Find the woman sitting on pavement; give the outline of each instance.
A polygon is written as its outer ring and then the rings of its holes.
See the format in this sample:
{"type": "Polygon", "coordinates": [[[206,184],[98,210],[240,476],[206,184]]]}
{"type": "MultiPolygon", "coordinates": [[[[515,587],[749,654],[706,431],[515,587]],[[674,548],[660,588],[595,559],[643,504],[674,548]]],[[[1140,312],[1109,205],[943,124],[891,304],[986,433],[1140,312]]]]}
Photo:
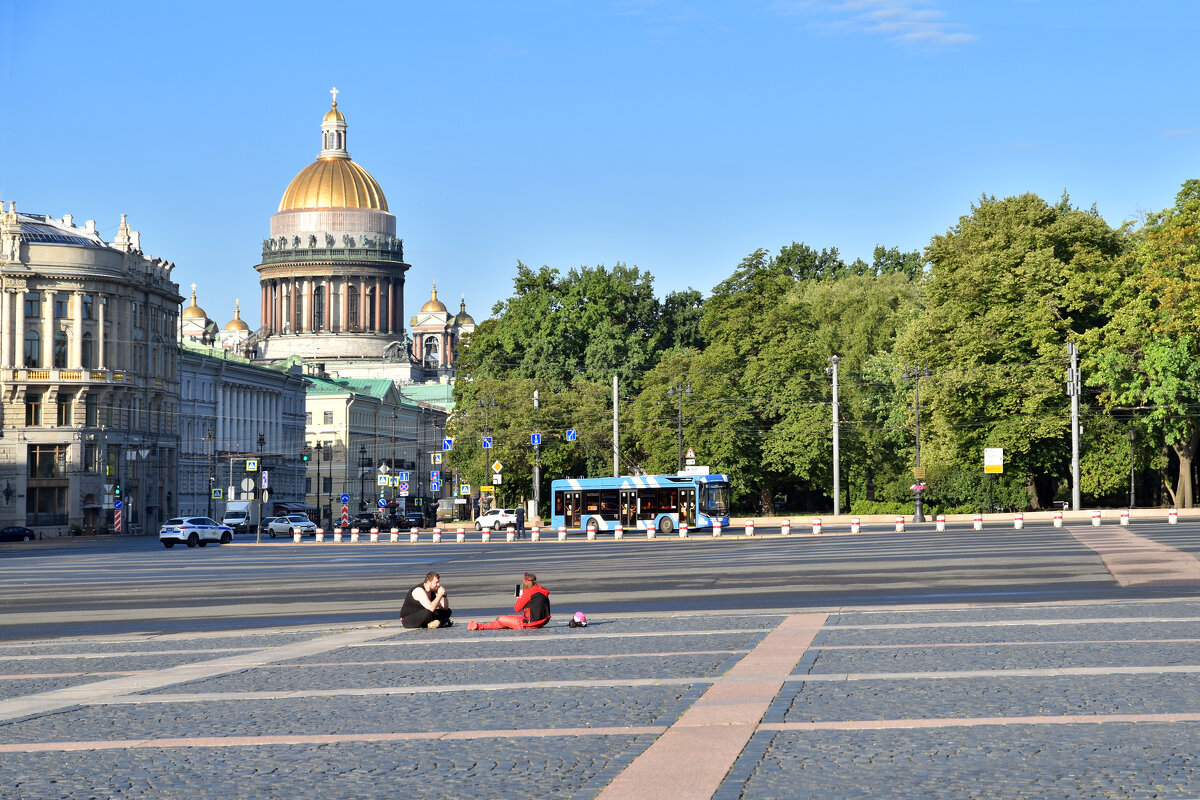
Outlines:
{"type": "Polygon", "coordinates": [[[468,630],[521,629],[541,628],[551,619],[551,613],[548,590],[537,582],[537,577],[533,573],[525,572],[519,594],[514,605],[514,610],[522,613],[501,616],[492,622],[483,624],[472,621],[468,622],[468,630]]]}

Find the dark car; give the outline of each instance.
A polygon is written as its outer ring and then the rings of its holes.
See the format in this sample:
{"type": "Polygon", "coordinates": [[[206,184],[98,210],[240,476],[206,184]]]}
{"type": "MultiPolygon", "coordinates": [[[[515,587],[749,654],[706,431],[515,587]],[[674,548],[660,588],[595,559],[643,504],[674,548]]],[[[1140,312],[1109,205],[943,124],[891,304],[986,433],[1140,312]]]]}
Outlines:
{"type": "Polygon", "coordinates": [[[398,524],[411,528],[416,527],[420,528],[425,526],[426,522],[424,513],[420,511],[408,511],[403,514],[403,516],[398,518],[398,524]]]}
{"type": "Polygon", "coordinates": [[[0,529],[0,541],[18,541],[23,542],[28,541],[32,541],[36,539],[36,533],[32,530],[26,527],[18,526],[12,526],[0,529]]]}

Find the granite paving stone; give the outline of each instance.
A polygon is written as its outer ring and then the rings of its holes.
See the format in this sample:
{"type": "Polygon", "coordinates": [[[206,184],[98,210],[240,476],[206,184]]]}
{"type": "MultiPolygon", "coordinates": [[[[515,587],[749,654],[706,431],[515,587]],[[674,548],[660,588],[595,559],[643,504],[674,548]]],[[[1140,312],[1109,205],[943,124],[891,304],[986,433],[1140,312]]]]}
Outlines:
{"type": "Polygon", "coordinates": [[[1151,633],[1145,623],[1101,623],[1032,625],[1014,624],[979,626],[960,626],[936,628],[922,627],[871,628],[871,629],[836,627],[828,629],[822,643],[826,646],[854,646],[950,643],[1092,641],[1130,641],[1180,639],[1194,639],[1200,642],[1200,618],[1192,622],[1156,622],[1151,633]]]}
{"type": "Polygon", "coordinates": [[[110,676],[77,675],[73,676],[39,677],[0,679],[0,699],[18,697],[67,687],[83,685],[103,680],[110,676]]]}
{"type": "Polygon", "coordinates": [[[1107,643],[1010,645],[983,645],[968,647],[895,648],[822,650],[800,662],[793,674],[824,674],[1024,669],[1052,669],[1147,666],[1158,667],[1185,665],[1200,666],[1200,642],[1170,643],[1107,643]]]}
{"type": "Polygon", "coordinates": [[[129,654],[116,654],[93,658],[70,658],[54,657],[42,659],[0,660],[0,675],[10,675],[81,672],[86,671],[130,671],[155,670],[233,655],[233,653],[209,654],[149,654],[145,655],[129,654]]]}

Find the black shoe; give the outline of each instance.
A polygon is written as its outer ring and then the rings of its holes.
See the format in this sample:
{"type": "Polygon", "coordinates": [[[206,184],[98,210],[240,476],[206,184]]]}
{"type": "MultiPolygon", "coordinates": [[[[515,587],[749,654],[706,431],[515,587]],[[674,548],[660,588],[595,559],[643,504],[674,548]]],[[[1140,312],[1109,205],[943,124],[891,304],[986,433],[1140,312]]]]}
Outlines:
{"type": "Polygon", "coordinates": [[[451,627],[455,624],[450,620],[446,620],[441,623],[441,627],[445,628],[446,627],[451,627]]]}

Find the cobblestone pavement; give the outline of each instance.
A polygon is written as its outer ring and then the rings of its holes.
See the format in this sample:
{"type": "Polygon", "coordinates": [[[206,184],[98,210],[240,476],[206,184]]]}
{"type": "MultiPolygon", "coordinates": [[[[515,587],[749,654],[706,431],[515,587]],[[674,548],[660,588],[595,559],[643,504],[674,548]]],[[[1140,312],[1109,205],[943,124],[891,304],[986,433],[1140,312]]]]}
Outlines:
{"type": "Polygon", "coordinates": [[[593,620],[585,631],[556,622],[543,631],[402,630],[395,621],[211,634],[128,635],[0,645],[0,795],[9,798],[614,798],[622,797],[809,798],[1200,798],[1200,603],[1168,599],[1156,600],[873,609],[694,615],[665,613],[593,620]],[[673,738],[693,749],[671,751],[673,738]]]}

